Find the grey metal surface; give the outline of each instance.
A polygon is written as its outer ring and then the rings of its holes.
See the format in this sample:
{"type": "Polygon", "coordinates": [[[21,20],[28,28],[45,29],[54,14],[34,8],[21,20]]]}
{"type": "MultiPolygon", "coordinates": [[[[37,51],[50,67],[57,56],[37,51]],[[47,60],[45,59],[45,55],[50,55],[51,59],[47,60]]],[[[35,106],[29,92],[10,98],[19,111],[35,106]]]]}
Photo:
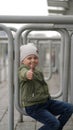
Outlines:
{"type": "Polygon", "coordinates": [[[71,93],[70,91],[71,97],[71,102],[73,105],[73,35],[72,33],[71,40],[71,68],[70,72],[71,80],[70,78],[71,84],[71,93]]]}
{"type": "Polygon", "coordinates": [[[13,72],[13,37],[11,31],[8,29],[9,28],[3,25],[0,25],[0,30],[4,30],[8,36],[8,55],[9,53],[8,58],[8,71],[9,69],[8,74],[8,83],[9,89],[8,87],[9,91],[9,102],[8,106],[9,116],[8,114],[9,118],[8,117],[9,121],[8,119],[9,122],[8,124],[10,124],[8,126],[9,130],[13,130],[14,128],[14,101],[13,88],[13,75],[14,77],[13,72]]]}
{"type": "Polygon", "coordinates": [[[73,15],[63,15],[59,16],[55,15],[56,16],[52,15],[54,16],[11,16],[7,15],[6,17],[6,15],[2,15],[2,17],[0,14],[0,23],[39,23],[43,24],[41,23],[49,24],[47,23],[56,24],[73,24],[73,15]]]}

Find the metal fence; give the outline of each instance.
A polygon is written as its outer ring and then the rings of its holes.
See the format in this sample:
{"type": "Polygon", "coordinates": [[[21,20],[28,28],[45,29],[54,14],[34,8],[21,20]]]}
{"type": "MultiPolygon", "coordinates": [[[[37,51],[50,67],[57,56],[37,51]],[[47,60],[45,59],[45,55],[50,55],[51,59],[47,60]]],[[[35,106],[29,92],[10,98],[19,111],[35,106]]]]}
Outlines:
{"type": "MultiPolygon", "coordinates": [[[[60,33],[61,34],[60,51],[60,69],[59,67],[60,75],[60,92],[55,95],[52,96],[55,98],[61,96],[63,93],[63,99],[64,101],[68,101],[68,90],[70,86],[71,90],[71,100],[70,100],[73,104],[73,94],[72,96],[73,88],[73,80],[72,82],[73,77],[72,56],[73,56],[72,49],[73,49],[71,36],[69,32],[70,30],[69,30],[64,26],[63,28],[61,25],[57,27],[53,25],[56,24],[67,24],[65,25],[69,24],[68,27],[69,29],[70,24],[73,24],[73,17],[71,16],[65,16],[57,17],[51,16],[50,17],[42,16],[44,17],[40,16],[41,17],[36,16],[30,17],[31,16],[24,17],[6,16],[8,17],[0,16],[0,23],[35,23],[37,24],[26,25],[21,27],[20,29],[16,30],[16,34],[14,38],[11,29],[4,25],[0,25],[0,30],[4,30],[7,35],[8,39],[8,78],[9,96],[9,103],[8,108],[9,118],[8,116],[9,121],[8,126],[8,130],[14,130],[14,93],[15,95],[15,102],[17,110],[22,114],[25,112],[21,107],[20,104],[20,98],[18,86],[18,75],[19,59],[20,52],[19,51],[20,45],[25,43],[24,39],[23,41],[22,33],[25,31],[29,30],[28,32],[32,31],[30,30],[41,31],[43,30],[48,31],[56,31],[60,33]],[[15,93],[14,90],[14,86],[15,88],[15,93]],[[15,54],[15,58],[14,56],[15,54]],[[51,23],[53,24],[50,24],[51,23]]],[[[49,47],[51,51],[51,45],[53,45],[50,42],[49,47]]],[[[49,66],[50,64],[50,69],[51,70],[51,63],[52,63],[51,60],[49,66]]],[[[73,30],[71,27],[71,32],[73,30]]],[[[50,72],[50,74],[53,72],[51,71],[50,72]]],[[[50,56],[51,54],[51,52],[50,51],[50,56]]]]}

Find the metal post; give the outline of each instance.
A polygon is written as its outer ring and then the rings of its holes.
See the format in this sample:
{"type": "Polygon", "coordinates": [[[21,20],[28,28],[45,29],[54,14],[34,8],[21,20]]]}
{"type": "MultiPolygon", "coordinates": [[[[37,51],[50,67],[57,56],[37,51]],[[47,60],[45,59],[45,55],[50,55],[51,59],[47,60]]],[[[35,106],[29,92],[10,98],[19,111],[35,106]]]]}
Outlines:
{"type": "Polygon", "coordinates": [[[66,29],[64,30],[65,40],[65,44],[64,57],[64,69],[63,82],[63,86],[64,84],[63,88],[64,92],[63,90],[63,99],[64,101],[68,101],[68,94],[69,80],[69,71],[70,57],[70,39],[68,31],[66,29]]]}
{"type": "Polygon", "coordinates": [[[2,81],[2,44],[0,44],[0,84],[2,81]]]}
{"type": "Polygon", "coordinates": [[[26,44],[27,42],[27,36],[31,31],[32,30],[27,30],[24,35],[23,38],[23,44],[26,44]]]}
{"type": "Polygon", "coordinates": [[[61,34],[61,38],[60,49],[60,90],[57,94],[53,95],[52,94],[52,98],[56,98],[60,97],[63,93],[63,74],[64,70],[63,72],[64,67],[63,69],[64,63],[64,58],[63,60],[64,54],[64,50],[63,49],[65,40],[64,42],[64,33],[62,29],[59,30],[58,28],[58,32],[61,34]]]}
{"type": "MultiPolygon", "coordinates": [[[[23,122],[23,117],[21,113],[19,113],[19,122],[23,122]]],[[[10,30],[16,33],[17,29],[13,27],[9,27],[10,30]]],[[[14,80],[15,78],[15,73],[14,74],[14,80]]],[[[14,38],[15,40],[15,36],[14,34],[14,38]]],[[[15,47],[13,48],[15,49],[15,47]]],[[[15,52],[15,50],[13,51],[15,52]]],[[[13,71],[15,72],[15,70],[13,71]]],[[[14,46],[15,46],[15,45],[14,44],[14,46]]]]}
{"type": "Polygon", "coordinates": [[[73,105],[73,34],[72,32],[71,41],[71,68],[70,72],[71,80],[70,78],[71,86],[71,93],[70,91],[71,97],[71,102],[73,105]]]}
{"type": "Polygon", "coordinates": [[[3,25],[0,25],[0,30],[3,30],[7,33],[8,37],[8,80],[9,94],[9,98],[8,111],[8,130],[14,130],[14,101],[13,88],[13,37],[11,31],[8,29],[9,28],[3,25]]]}

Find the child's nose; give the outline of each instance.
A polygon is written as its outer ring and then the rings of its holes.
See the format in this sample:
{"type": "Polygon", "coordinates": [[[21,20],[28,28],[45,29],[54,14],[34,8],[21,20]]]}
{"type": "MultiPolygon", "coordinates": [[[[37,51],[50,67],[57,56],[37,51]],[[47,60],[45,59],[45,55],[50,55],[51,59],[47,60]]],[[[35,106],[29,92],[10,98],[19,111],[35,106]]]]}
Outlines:
{"type": "Polygon", "coordinates": [[[34,60],[36,59],[32,58],[32,62],[36,61],[34,60]]]}

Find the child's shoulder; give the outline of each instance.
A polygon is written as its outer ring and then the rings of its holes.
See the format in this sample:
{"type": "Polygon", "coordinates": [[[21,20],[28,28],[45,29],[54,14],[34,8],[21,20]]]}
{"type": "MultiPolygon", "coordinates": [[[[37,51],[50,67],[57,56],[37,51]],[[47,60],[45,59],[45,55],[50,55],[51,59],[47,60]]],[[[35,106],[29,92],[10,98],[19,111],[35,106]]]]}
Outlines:
{"type": "Polygon", "coordinates": [[[38,67],[39,68],[36,68],[35,72],[39,74],[43,75],[43,73],[42,69],[38,67]]]}
{"type": "Polygon", "coordinates": [[[37,66],[36,71],[42,73],[42,69],[39,67],[38,68],[37,66]]]}
{"type": "Polygon", "coordinates": [[[28,67],[23,64],[21,64],[18,69],[20,71],[23,69],[28,69],[28,67]]]}

